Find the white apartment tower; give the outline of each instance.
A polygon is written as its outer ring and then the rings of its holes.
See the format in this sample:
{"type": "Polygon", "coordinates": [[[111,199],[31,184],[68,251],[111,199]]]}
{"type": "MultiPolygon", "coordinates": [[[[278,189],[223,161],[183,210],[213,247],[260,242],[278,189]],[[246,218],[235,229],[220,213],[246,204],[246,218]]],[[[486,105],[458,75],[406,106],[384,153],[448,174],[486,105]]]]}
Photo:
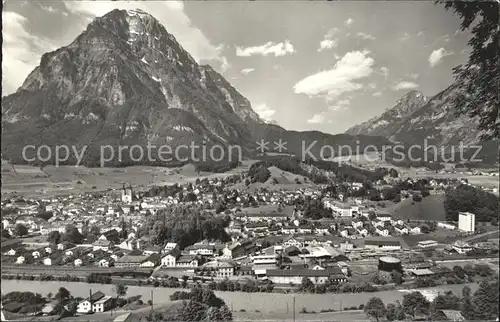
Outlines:
{"type": "Polygon", "coordinates": [[[466,232],[471,232],[472,234],[475,230],[475,214],[468,212],[459,212],[459,221],[458,226],[459,230],[466,232]]]}

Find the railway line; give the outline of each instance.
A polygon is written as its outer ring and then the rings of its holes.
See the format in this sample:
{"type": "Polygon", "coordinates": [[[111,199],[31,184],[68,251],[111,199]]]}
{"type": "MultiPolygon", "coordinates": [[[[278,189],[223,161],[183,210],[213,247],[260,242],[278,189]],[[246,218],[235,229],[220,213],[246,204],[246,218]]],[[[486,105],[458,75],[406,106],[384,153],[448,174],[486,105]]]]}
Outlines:
{"type": "Polygon", "coordinates": [[[16,274],[42,275],[42,274],[54,276],[65,276],[84,277],[95,274],[110,276],[129,277],[149,277],[153,272],[153,268],[133,267],[122,268],[118,267],[80,267],[58,266],[23,265],[2,265],[1,272],[3,274],[16,274]]]}

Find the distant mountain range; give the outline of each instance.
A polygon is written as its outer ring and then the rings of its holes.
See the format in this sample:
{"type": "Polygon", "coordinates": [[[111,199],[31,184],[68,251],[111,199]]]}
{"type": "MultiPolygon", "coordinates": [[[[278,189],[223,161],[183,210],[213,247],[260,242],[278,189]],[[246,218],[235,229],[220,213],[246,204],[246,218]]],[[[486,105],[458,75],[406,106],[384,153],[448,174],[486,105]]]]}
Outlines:
{"type": "MultiPolygon", "coordinates": [[[[43,55],[39,65],[33,70],[15,93],[2,98],[2,158],[17,163],[25,163],[21,154],[25,145],[68,145],[80,149],[87,145],[84,161],[84,165],[95,166],[99,164],[100,146],[165,145],[174,146],[196,144],[240,145],[246,156],[256,155],[256,140],[269,141],[268,150],[273,153],[273,143],[280,139],[287,142],[286,152],[301,156],[304,144],[309,147],[310,142],[318,141],[309,151],[318,157],[322,146],[359,145],[361,150],[367,145],[381,147],[395,141],[420,142],[427,136],[440,144],[451,143],[462,137],[472,141],[477,138],[477,129],[467,118],[455,118],[448,100],[453,93],[453,86],[428,100],[421,92],[413,91],[401,98],[395,106],[380,116],[348,130],[345,134],[333,135],[315,131],[289,131],[272,122],[266,124],[252,108],[251,103],[220,74],[208,65],[200,65],[153,16],[140,10],[114,10],[92,21],[87,27],[71,44],[43,55]]],[[[128,165],[126,153],[123,159],[116,159],[107,165],[128,165]]],[[[71,157],[67,163],[72,164],[77,160],[71,157]]]]}
{"type": "Polygon", "coordinates": [[[358,139],[362,144],[375,144],[379,146],[389,143],[386,138],[344,135],[332,135],[314,131],[304,132],[288,131],[275,124],[264,122],[252,108],[250,102],[242,95],[221,75],[208,65],[200,65],[153,16],[140,10],[114,10],[92,21],[83,32],[69,45],[43,55],[39,66],[33,70],[16,93],[4,97],[2,104],[2,157],[21,163],[22,148],[26,145],[63,145],[88,146],[85,158],[86,165],[95,165],[99,157],[99,146],[104,145],[167,145],[176,146],[192,142],[225,145],[237,144],[241,146],[248,156],[256,152],[256,141],[262,139],[272,142],[280,138],[287,142],[287,152],[301,154],[301,139],[320,140],[321,144],[354,144],[358,139]]]}
{"type": "Polygon", "coordinates": [[[411,91],[398,100],[395,106],[388,109],[379,116],[373,118],[361,124],[354,126],[347,130],[345,134],[358,135],[379,135],[387,138],[394,142],[401,142],[407,144],[423,144],[426,138],[428,143],[439,147],[444,146],[458,145],[461,141],[466,145],[480,142],[480,132],[477,127],[478,122],[465,115],[457,116],[451,99],[458,90],[456,86],[451,86],[434,96],[429,98],[424,96],[420,91],[415,90],[411,91]]]}

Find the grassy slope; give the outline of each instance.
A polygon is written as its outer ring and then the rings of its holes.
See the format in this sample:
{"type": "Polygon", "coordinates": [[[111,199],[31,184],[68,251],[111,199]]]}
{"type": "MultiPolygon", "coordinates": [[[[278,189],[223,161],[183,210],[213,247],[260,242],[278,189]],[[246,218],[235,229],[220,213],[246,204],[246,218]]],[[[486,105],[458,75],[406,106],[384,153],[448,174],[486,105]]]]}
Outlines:
{"type": "Polygon", "coordinates": [[[443,203],[445,198],[444,194],[439,194],[435,195],[430,195],[426,197],[420,202],[415,202],[410,198],[402,201],[386,209],[387,212],[396,218],[406,220],[406,219],[417,220],[445,221],[445,211],[443,203]]]}

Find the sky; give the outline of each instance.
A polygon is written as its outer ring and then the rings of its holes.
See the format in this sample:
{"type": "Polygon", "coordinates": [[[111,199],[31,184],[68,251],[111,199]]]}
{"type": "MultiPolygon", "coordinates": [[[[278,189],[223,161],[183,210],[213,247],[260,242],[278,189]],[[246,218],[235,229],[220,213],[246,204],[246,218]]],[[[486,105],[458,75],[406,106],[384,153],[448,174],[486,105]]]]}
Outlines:
{"type": "Polygon", "coordinates": [[[378,115],[395,104],[398,99],[410,90],[417,89],[430,98],[453,83],[453,67],[466,62],[470,51],[467,45],[469,33],[459,31],[460,19],[451,12],[432,2],[336,1],[332,2],[312,1],[185,1],[37,1],[5,0],[2,14],[3,26],[2,95],[13,93],[40,61],[41,55],[71,43],[96,16],[101,16],[114,9],[141,9],[155,16],[189,53],[200,63],[209,63],[251,102],[254,110],[265,120],[275,122],[290,130],[316,130],[336,134],[378,115]]]}

